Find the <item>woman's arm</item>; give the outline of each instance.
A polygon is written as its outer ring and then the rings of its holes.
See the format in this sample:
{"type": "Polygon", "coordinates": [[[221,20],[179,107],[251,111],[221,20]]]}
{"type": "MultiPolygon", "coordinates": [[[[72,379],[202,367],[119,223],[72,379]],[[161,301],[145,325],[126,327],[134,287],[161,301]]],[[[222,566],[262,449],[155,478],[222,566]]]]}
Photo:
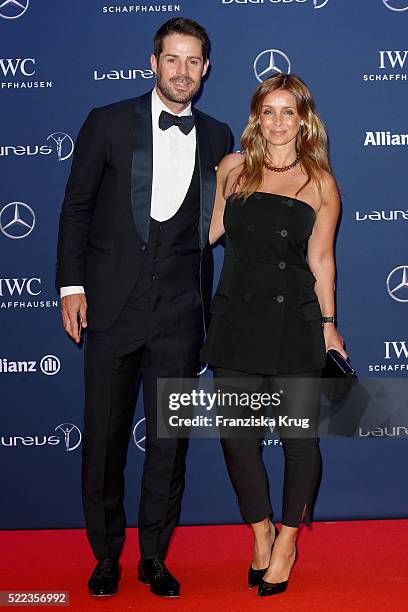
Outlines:
{"type": "Polygon", "coordinates": [[[228,188],[232,186],[233,180],[232,175],[236,176],[232,171],[242,163],[242,154],[238,153],[233,153],[224,157],[218,166],[217,172],[216,191],[215,200],[209,233],[209,241],[212,246],[225,232],[223,222],[223,218],[225,206],[225,199],[228,194],[228,188]]]}
{"type": "MultiPolygon", "coordinates": [[[[327,172],[324,177],[323,192],[324,203],[319,209],[311,238],[308,244],[308,259],[310,268],[316,279],[315,289],[323,316],[335,316],[335,301],[334,297],[335,281],[334,238],[340,210],[340,199],[335,179],[327,172]]],[[[325,323],[323,327],[326,349],[336,349],[343,357],[347,358],[347,354],[343,347],[343,340],[333,323],[325,323]]]]}

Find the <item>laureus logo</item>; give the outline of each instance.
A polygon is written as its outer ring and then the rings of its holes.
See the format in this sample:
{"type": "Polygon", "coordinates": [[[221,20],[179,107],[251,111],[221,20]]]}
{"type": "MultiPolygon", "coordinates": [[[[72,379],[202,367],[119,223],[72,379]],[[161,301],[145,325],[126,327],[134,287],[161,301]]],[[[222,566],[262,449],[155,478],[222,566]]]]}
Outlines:
{"type": "Polygon", "coordinates": [[[47,141],[53,142],[56,149],[58,161],[64,161],[68,159],[72,155],[74,148],[74,143],[72,139],[68,134],[60,132],[54,132],[47,137],[47,141]]]}
{"type": "Polygon", "coordinates": [[[71,423],[63,423],[58,425],[55,429],[55,431],[61,431],[64,437],[64,443],[66,452],[70,452],[76,450],[79,446],[81,444],[82,436],[80,429],[75,425],[71,423]]]}

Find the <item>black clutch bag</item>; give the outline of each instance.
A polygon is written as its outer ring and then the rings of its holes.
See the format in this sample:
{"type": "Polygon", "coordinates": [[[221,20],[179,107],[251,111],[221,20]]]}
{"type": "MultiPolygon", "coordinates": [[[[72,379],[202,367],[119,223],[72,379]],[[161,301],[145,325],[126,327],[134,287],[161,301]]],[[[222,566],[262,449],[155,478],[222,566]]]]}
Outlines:
{"type": "Polygon", "coordinates": [[[326,354],[326,363],[325,367],[322,372],[322,378],[357,378],[357,375],[355,371],[351,366],[342,356],[339,352],[331,348],[326,354]]]}
{"type": "Polygon", "coordinates": [[[322,372],[322,386],[322,391],[327,400],[334,406],[346,398],[357,381],[357,375],[355,371],[351,366],[341,355],[338,351],[331,349],[326,353],[326,364],[322,372]]]}

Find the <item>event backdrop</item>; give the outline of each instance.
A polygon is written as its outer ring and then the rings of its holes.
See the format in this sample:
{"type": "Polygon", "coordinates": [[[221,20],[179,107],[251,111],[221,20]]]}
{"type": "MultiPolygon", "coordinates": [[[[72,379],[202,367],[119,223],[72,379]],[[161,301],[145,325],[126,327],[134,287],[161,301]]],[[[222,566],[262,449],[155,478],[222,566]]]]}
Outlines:
{"type": "MultiPolygon", "coordinates": [[[[236,149],[248,114],[249,99],[259,81],[282,70],[300,75],[309,85],[329,132],[332,165],[341,190],[343,208],[336,249],[338,271],[337,294],[339,328],[346,341],[351,360],[361,377],[406,377],[408,360],[407,311],[408,306],[407,201],[407,150],[408,0],[183,0],[172,5],[149,1],[131,4],[131,0],[57,0],[0,0],[0,231],[0,357],[1,411],[0,434],[1,486],[0,529],[72,527],[83,526],[80,492],[80,460],[83,405],[82,352],[63,331],[54,282],[58,218],[78,129],[91,108],[141,94],[155,86],[149,62],[154,31],[170,17],[189,16],[206,26],[212,42],[211,69],[197,106],[233,127],[236,149]]],[[[314,519],[331,520],[406,516],[408,497],[405,469],[407,453],[407,440],[395,440],[383,428],[360,439],[322,439],[324,471],[314,519]]],[[[240,518],[217,440],[192,440],[182,518],[184,524],[237,522],[240,518]]],[[[140,400],[136,408],[134,435],[128,451],[126,507],[130,526],[136,523],[144,440],[143,406],[140,400]]],[[[264,447],[276,516],[281,517],[282,451],[277,444],[264,447]]],[[[214,252],[218,277],[223,254],[221,246],[214,252]]]]}

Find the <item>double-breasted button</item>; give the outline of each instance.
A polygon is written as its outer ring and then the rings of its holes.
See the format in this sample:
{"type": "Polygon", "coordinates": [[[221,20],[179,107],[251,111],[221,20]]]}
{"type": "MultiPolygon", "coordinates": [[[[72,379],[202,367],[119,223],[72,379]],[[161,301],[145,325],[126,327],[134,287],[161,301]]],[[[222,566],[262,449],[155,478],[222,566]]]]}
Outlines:
{"type": "Polygon", "coordinates": [[[157,275],[153,275],[152,278],[153,281],[157,280],[158,276],[157,275]]]}
{"type": "Polygon", "coordinates": [[[253,224],[249,224],[247,228],[249,232],[250,232],[254,231],[255,227],[255,225],[253,224]]]}
{"type": "Polygon", "coordinates": [[[146,243],[145,245],[144,243],[141,247],[142,252],[143,251],[146,251],[147,247],[146,243]]]}
{"type": "Polygon", "coordinates": [[[276,299],[278,303],[283,303],[284,301],[284,296],[279,294],[279,295],[276,296],[276,299]]]}
{"type": "Polygon", "coordinates": [[[280,263],[279,261],[278,267],[279,269],[284,270],[286,267],[286,262],[282,261],[280,263]]]}
{"type": "Polygon", "coordinates": [[[156,264],[159,263],[159,258],[156,258],[155,261],[156,264]]]}
{"type": "Polygon", "coordinates": [[[252,299],[252,295],[251,293],[247,293],[245,294],[244,295],[244,301],[250,301],[252,299]]]}
{"type": "Polygon", "coordinates": [[[288,231],[286,229],[282,229],[280,232],[281,237],[286,238],[288,235],[288,231]]]}
{"type": "Polygon", "coordinates": [[[294,201],[292,199],[288,199],[286,203],[288,207],[292,207],[294,205],[294,201]]]}

